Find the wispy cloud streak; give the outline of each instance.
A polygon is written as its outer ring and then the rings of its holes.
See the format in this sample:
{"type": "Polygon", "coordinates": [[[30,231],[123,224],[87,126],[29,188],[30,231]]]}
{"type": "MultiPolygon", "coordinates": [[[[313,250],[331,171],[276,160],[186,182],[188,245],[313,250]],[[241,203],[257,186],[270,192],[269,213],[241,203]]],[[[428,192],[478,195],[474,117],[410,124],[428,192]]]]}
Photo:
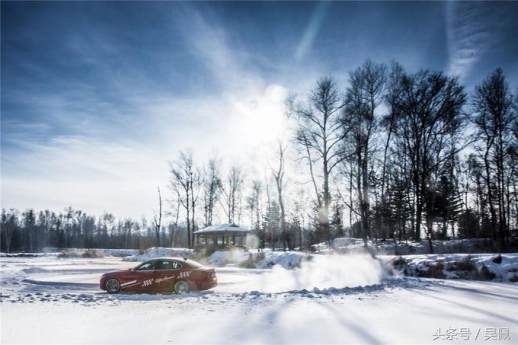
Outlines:
{"type": "Polygon", "coordinates": [[[448,40],[449,58],[449,73],[456,75],[462,78],[469,74],[473,65],[479,60],[481,54],[487,46],[487,41],[489,34],[480,19],[481,15],[479,7],[475,4],[464,4],[451,1],[447,5],[448,40]]]}
{"type": "Polygon", "coordinates": [[[297,61],[302,60],[306,55],[313,45],[313,43],[319,32],[326,15],[330,2],[321,2],[317,4],[315,9],[309,21],[306,29],[299,44],[295,53],[295,57],[297,61]]]}
{"type": "Polygon", "coordinates": [[[475,67],[484,62],[487,54],[505,56],[505,52],[512,48],[513,43],[508,41],[508,36],[513,30],[513,26],[516,27],[516,7],[505,3],[479,2],[463,2],[451,1],[446,4],[447,34],[449,55],[448,72],[466,80],[475,72],[475,67]]]}

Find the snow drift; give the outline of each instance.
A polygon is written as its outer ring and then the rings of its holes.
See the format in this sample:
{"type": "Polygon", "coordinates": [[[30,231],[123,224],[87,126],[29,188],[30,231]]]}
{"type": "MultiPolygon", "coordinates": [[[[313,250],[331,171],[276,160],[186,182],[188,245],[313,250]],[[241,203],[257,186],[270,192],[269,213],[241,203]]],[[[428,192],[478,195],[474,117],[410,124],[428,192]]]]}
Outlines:
{"type": "Polygon", "coordinates": [[[456,279],[489,280],[518,282],[518,253],[497,255],[491,254],[475,254],[425,255],[414,255],[394,258],[390,261],[393,266],[404,274],[409,276],[426,277],[446,279],[456,279]]]}

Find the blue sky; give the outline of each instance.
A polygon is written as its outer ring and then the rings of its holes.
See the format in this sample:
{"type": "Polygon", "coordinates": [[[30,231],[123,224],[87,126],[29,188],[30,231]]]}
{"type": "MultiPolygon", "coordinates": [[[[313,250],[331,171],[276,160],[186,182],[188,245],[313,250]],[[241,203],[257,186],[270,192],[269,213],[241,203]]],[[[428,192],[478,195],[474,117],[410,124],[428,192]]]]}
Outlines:
{"type": "Polygon", "coordinates": [[[469,90],[497,66],[503,67],[511,83],[518,78],[518,20],[518,3],[399,3],[391,2],[293,3],[265,3],[91,2],[2,2],[1,95],[2,207],[61,209],[68,205],[99,213],[106,210],[125,216],[139,216],[151,213],[156,185],[167,186],[168,160],[174,159],[179,149],[191,149],[200,160],[214,154],[232,161],[259,161],[266,146],[289,129],[283,114],[284,98],[291,93],[304,93],[320,76],[333,75],[345,89],[347,73],[368,58],[381,62],[399,61],[409,70],[428,68],[458,75],[469,90]]]}

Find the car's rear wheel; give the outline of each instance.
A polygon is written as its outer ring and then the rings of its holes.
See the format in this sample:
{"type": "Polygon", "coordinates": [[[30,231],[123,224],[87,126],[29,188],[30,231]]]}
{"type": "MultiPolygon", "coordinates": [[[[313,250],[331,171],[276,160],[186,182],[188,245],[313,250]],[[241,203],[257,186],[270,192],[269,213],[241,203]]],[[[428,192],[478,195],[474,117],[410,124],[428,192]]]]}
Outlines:
{"type": "Polygon", "coordinates": [[[181,281],[176,282],[174,286],[174,292],[177,294],[184,294],[189,293],[191,289],[189,283],[185,281],[181,280],[181,281]]]}
{"type": "Polygon", "coordinates": [[[120,290],[120,284],[118,280],[114,278],[112,278],[107,280],[105,285],[108,293],[118,293],[120,290]]]}

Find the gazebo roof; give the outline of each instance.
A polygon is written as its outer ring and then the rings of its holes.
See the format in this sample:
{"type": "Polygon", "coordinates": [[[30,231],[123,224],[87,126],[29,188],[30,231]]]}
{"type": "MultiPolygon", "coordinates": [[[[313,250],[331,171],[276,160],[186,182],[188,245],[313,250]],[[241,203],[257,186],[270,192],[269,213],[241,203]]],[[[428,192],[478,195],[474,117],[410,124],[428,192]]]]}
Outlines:
{"type": "Polygon", "coordinates": [[[197,235],[204,234],[223,234],[240,233],[245,234],[250,232],[249,228],[242,227],[238,225],[234,224],[221,224],[219,225],[212,225],[202,229],[196,231],[193,233],[197,235]]]}

